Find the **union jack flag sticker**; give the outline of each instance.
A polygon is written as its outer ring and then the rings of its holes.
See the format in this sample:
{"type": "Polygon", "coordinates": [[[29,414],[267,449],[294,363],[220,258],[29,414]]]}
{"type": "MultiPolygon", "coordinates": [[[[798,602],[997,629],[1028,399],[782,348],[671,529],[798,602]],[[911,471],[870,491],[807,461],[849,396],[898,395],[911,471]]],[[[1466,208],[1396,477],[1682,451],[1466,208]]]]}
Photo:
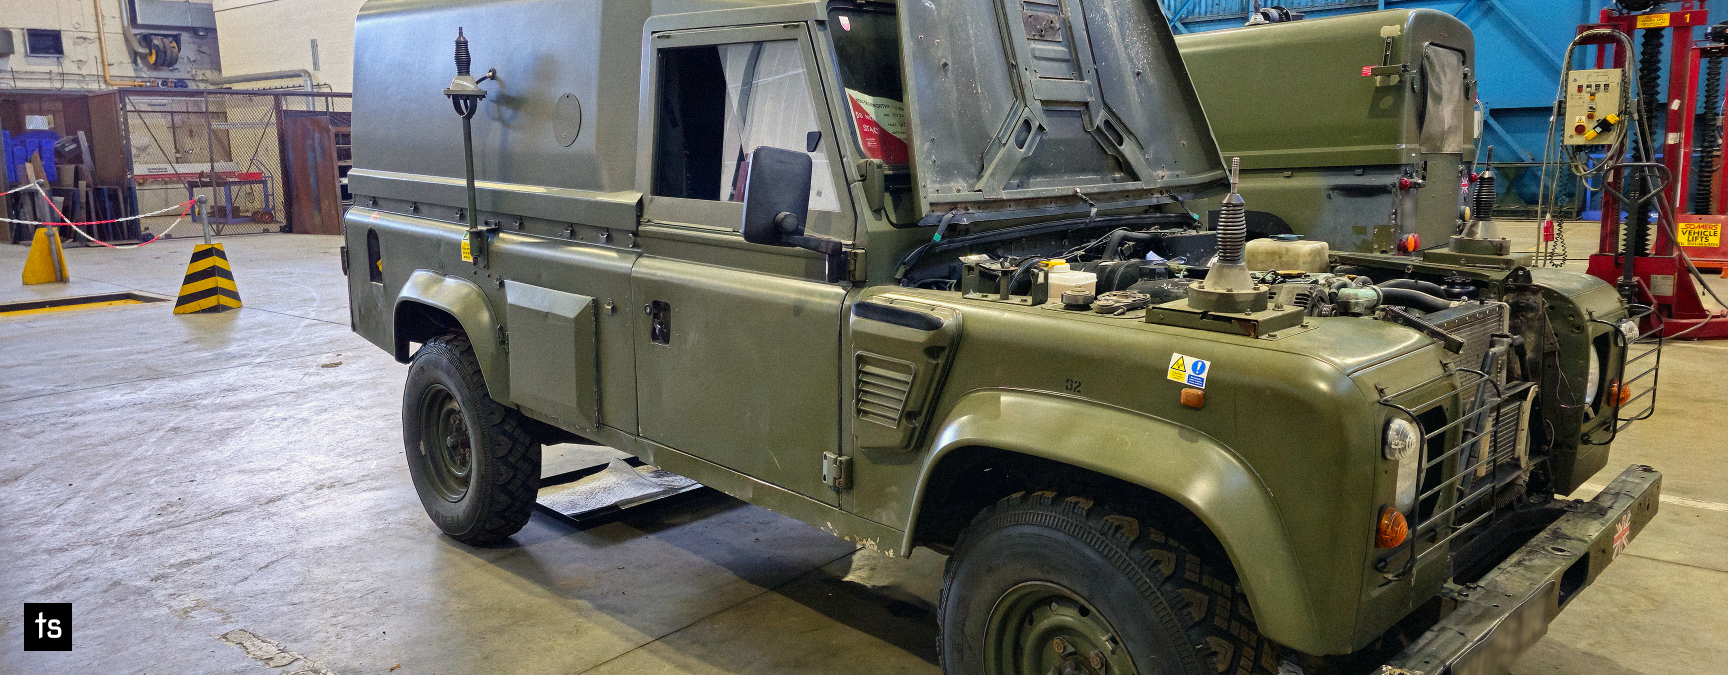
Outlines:
{"type": "Polygon", "coordinates": [[[1631,528],[1631,513],[1627,512],[1620,520],[1613,541],[1614,558],[1616,559],[1623,551],[1630,538],[1631,528]]]}

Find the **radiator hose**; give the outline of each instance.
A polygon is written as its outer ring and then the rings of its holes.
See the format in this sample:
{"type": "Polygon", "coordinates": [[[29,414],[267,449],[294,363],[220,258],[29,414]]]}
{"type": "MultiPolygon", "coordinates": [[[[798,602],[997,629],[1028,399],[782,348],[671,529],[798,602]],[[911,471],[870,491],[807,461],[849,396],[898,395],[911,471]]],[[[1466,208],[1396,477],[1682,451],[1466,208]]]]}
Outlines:
{"type": "Polygon", "coordinates": [[[1383,285],[1378,287],[1382,297],[1381,305],[1386,305],[1410,307],[1427,312],[1434,312],[1447,309],[1452,306],[1452,302],[1421,291],[1403,288],[1389,287],[1383,285]]]}
{"type": "Polygon", "coordinates": [[[1447,294],[1445,288],[1435,283],[1411,279],[1401,278],[1389,280],[1376,285],[1383,289],[1403,289],[1416,290],[1434,296],[1445,298],[1447,294]]]}

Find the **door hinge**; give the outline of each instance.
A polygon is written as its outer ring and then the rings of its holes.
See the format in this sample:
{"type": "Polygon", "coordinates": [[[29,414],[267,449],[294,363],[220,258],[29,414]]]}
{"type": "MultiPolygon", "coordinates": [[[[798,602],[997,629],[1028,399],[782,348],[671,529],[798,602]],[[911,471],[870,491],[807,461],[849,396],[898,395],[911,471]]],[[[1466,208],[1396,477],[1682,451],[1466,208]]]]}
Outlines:
{"type": "Polygon", "coordinates": [[[852,488],[850,474],[851,458],[839,455],[832,452],[825,452],[822,465],[823,479],[824,484],[836,490],[843,490],[852,488]]]}
{"type": "Polygon", "coordinates": [[[846,251],[848,269],[847,272],[848,280],[855,282],[862,282],[866,280],[867,272],[865,256],[865,250],[853,248],[846,251]]]}

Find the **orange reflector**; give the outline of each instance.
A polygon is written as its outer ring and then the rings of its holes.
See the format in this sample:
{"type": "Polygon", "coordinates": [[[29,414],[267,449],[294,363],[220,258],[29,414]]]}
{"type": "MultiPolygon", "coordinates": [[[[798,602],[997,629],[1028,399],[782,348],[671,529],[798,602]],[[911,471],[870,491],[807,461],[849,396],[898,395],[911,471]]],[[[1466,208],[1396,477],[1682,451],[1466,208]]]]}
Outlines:
{"type": "Polygon", "coordinates": [[[1608,403],[1615,406],[1620,406],[1625,404],[1631,400],[1632,394],[1630,387],[1622,387],[1621,383],[1616,380],[1611,383],[1608,392],[1608,403]]]}
{"type": "Polygon", "coordinates": [[[1192,388],[1185,388],[1181,391],[1180,398],[1181,405],[1197,409],[1202,408],[1204,404],[1204,394],[1203,390],[1192,388]]]}
{"type": "Polygon", "coordinates": [[[1375,540],[1376,546],[1382,548],[1394,548],[1405,542],[1408,534],[1408,526],[1405,518],[1401,512],[1389,506],[1383,508],[1379,520],[1375,540]]]}

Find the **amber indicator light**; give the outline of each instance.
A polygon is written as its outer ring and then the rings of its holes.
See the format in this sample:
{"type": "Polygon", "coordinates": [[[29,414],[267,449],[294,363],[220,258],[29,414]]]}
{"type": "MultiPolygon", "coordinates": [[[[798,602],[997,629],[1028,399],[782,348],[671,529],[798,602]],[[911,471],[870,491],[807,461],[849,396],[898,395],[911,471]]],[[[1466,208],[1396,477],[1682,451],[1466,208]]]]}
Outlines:
{"type": "Polygon", "coordinates": [[[1388,506],[1383,508],[1379,518],[1375,540],[1376,546],[1382,548],[1392,548],[1404,543],[1408,535],[1408,526],[1405,518],[1402,513],[1392,507],[1388,506]]]}
{"type": "Polygon", "coordinates": [[[1611,382],[1608,392],[1608,401],[1611,405],[1618,406],[1622,406],[1631,400],[1632,396],[1632,392],[1630,387],[1624,387],[1618,380],[1611,382]]]}

